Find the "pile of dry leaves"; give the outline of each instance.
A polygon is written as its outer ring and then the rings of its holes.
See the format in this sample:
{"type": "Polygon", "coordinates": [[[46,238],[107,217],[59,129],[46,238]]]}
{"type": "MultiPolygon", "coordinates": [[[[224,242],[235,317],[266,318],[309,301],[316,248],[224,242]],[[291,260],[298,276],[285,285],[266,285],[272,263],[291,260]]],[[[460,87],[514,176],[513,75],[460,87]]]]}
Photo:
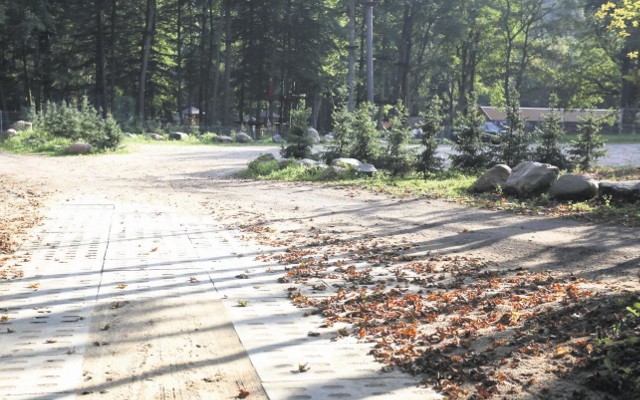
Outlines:
{"type": "Polygon", "coordinates": [[[534,396],[575,399],[640,398],[640,314],[634,315],[634,303],[640,302],[636,293],[610,292],[603,282],[589,281],[578,277],[497,265],[491,261],[478,258],[416,251],[408,240],[396,237],[351,239],[312,227],[310,232],[279,232],[261,223],[244,226],[246,238],[277,246],[288,243],[286,251],[259,256],[260,261],[284,263],[286,275],[279,278],[294,303],[324,317],[324,327],[341,326],[339,336],[352,335],[374,344],[372,355],[388,369],[397,368],[423,377],[426,384],[433,386],[452,399],[523,398],[534,396]]]}
{"type": "Polygon", "coordinates": [[[18,182],[6,175],[0,175],[0,229],[0,279],[14,279],[22,276],[23,272],[18,262],[11,262],[16,257],[12,254],[24,240],[26,231],[41,221],[40,211],[43,206],[43,193],[23,182],[18,182]]]}

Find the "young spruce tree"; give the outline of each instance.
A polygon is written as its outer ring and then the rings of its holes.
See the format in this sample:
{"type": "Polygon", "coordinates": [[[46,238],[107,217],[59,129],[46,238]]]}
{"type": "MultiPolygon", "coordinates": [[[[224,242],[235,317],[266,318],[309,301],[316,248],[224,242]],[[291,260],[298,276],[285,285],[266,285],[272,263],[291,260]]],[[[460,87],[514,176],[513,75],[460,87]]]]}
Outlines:
{"type": "Polygon", "coordinates": [[[329,146],[327,152],[324,154],[328,162],[335,158],[344,157],[348,154],[348,147],[352,140],[353,134],[354,114],[348,111],[345,106],[334,112],[332,116],[333,120],[333,134],[334,138],[331,146],[329,146]]]}
{"type": "Polygon", "coordinates": [[[466,113],[459,115],[454,125],[454,135],[456,138],[456,142],[453,146],[455,153],[450,156],[452,168],[464,170],[477,170],[486,167],[490,160],[486,145],[482,142],[484,118],[477,112],[477,105],[474,99],[468,101],[466,113]]]}
{"type": "Polygon", "coordinates": [[[412,160],[411,153],[407,146],[410,138],[411,132],[409,128],[404,126],[408,116],[407,110],[400,101],[394,108],[395,114],[391,117],[390,122],[391,127],[388,133],[388,143],[387,154],[385,158],[385,168],[394,176],[403,176],[410,172],[412,168],[412,160]]]}
{"type": "Polygon", "coordinates": [[[301,159],[309,157],[311,154],[311,149],[313,142],[311,138],[308,134],[308,122],[311,115],[311,109],[307,108],[302,103],[302,106],[296,109],[291,111],[291,126],[287,136],[288,146],[281,148],[281,155],[286,158],[292,158],[301,159]]]}
{"type": "Polygon", "coordinates": [[[566,169],[570,166],[567,158],[562,152],[560,145],[560,141],[564,136],[564,131],[563,120],[557,108],[557,96],[552,94],[549,101],[549,112],[543,116],[540,126],[536,128],[536,135],[542,140],[535,151],[535,157],[536,161],[550,164],[556,166],[561,169],[566,169]]]}
{"type": "Polygon", "coordinates": [[[529,145],[532,139],[530,134],[526,132],[525,127],[526,120],[521,114],[519,104],[520,100],[518,92],[512,91],[509,103],[506,108],[506,120],[507,124],[505,136],[503,135],[498,154],[497,161],[508,165],[514,167],[521,162],[529,160],[531,156],[529,145]]]}
{"type": "Polygon", "coordinates": [[[575,163],[582,170],[588,170],[598,158],[600,158],[606,154],[606,150],[604,147],[604,140],[601,135],[602,125],[602,121],[597,118],[593,112],[592,112],[579,121],[577,129],[578,131],[578,137],[576,141],[572,143],[572,147],[568,150],[571,157],[571,161],[575,163]]]}
{"type": "Polygon", "coordinates": [[[443,128],[442,123],[443,119],[442,108],[442,102],[438,96],[435,96],[429,105],[426,112],[423,116],[423,123],[421,128],[422,132],[421,143],[424,149],[418,157],[417,170],[423,174],[424,179],[428,178],[429,174],[441,170],[444,160],[440,157],[436,155],[437,145],[436,136],[443,128]]]}
{"type": "Polygon", "coordinates": [[[380,148],[379,138],[375,123],[371,116],[372,114],[372,105],[368,103],[363,103],[358,108],[355,113],[353,124],[354,136],[354,141],[349,153],[350,156],[364,162],[372,162],[376,160],[379,154],[379,146],[380,148]]]}

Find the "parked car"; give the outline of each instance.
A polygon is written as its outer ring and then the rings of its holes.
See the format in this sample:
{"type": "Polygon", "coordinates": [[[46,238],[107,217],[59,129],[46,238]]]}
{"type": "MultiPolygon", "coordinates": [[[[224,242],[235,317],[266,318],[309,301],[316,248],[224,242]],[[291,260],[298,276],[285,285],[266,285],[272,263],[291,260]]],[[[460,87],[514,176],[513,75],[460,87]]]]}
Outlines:
{"type": "Polygon", "coordinates": [[[500,143],[502,137],[506,134],[506,130],[501,126],[491,121],[487,121],[483,126],[484,132],[482,139],[485,142],[490,142],[494,144],[500,143]]]}

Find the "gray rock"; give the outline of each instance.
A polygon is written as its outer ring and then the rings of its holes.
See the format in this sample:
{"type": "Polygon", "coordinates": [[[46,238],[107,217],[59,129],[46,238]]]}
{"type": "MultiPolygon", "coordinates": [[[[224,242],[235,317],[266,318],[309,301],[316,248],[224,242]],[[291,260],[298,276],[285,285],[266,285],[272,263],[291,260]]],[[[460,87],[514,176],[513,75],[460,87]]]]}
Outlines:
{"type": "Polygon", "coordinates": [[[220,143],[233,143],[233,138],[224,135],[220,135],[215,137],[214,140],[220,143]]]}
{"type": "Polygon", "coordinates": [[[635,180],[631,181],[614,182],[610,181],[600,182],[599,187],[599,195],[602,197],[609,197],[615,201],[626,201],[631,202],[640,200],[640,180],[635,180]]]}
{"type": "Polygon", "coordinates": [[[319,164],[321,163],[317,161],[312,159],[306,158],[302,159],[301,158],[300,163],[303,165],[310,166],[314,166],[319,164]]]}
{"type": "Polygon", "coordinates": [[[517,165],[512,171],[504,186],[505,192],[522,196],[541,193],[547,190],[556,180],[559,174],[559,168],[548,164],[526,161],[517,165]]]}
{"type": "Polygon", "coordinates": [[[307,136],[312,140],[314,144],[315,144],[319,143],[321,139],[320,135],[317,130],[311,127],[312,128],[308,128],[307,136]]]}
{"type": "Polygon", "coordinates": [[[253,138],[247,134],[243,132],[240,132],[236,134],[236,141],[242,143],[248,143],[253,142],[253,138]]]}
{"type": "Polygon", "coordinates": [[[19,132],[21,131],[25,131],[32,130],[33,124],[30,122],[19,120],[14,123],[9,127],[19,132]]]}
{"type": "Polygon", "coordinates": [[[133,138],[137,137],[137,135],[129,132],[126,132],[125,131],[124,136],[129,138],[133,138]]]}
{"type": "Polygon", "coordinates": [[[7,129],[7,130],[0,134],[0,140],[6,140],[11,138],[17,135],[17,131],[14,129],[7,129]]]}
{"type": "Polygon", "coordinates": [[[278,143],[278,144],[283,142],[283,139],[281,135],[277,134],[276,134],[272,136],[272,138],[273,142],[278,143]]]}
{"type": "Polygon", "coordinates": [[[362,164],[359,160],[352,158],[338,158],[333,160],[332,159],[331,166],[335,166],[347,169],[349,169],[353,168],[362,164]]]}
{"type": "Polygon", "coordinates": [[[334,179],[345,173],[347,169],[342,167],[331,165],[333,166],[330,166],[324,170],[323,176],[328,179],[334,179]]]}
{"type": "Polygon", "coordinates": [[[553,184],[549,190],[549,197],[561,200],[570,200],[579,201],[591,199],[597,195],[598,191],[598,183],[594,180],[583,175],[571,174],[567,174],[562,176],[553,184]]]}
{"type": "Polygon", "coordinates": [[[504,187],[504,186],[512,171],[508,165],[503,164],[499,164],[494,166],[478,178],[471,187],[471,190],[475,192],[490,192],[495,190],[497,186],[504,187]]]}
{"type": "Polygon", "coordinates": [[[164,137],[161,135],[157,133],[149,133],[145,134],[151,139],[156,141],[160,141],[164,140],[164,137]]]}
{"type": "Polygon", "coordinates": [[[66,150],[66,153],[72,155],[78,155],[87,154],[91,152],[92,148],[91,144],[80,142],[79,142],[71,144],[66,150]]]}
{"type": "Polygon", "coordinates": [[[168,137],[170,141],[171,140],[187,140],[189,137],[190,136],[186,133],[180,132],[171,132],[168,137]]]}
{"type": "Polygon", "coordinates": [[[376,172],[377,174],[377,170],[375,166],[371,164],[362,164],[354,167],[353,170],[359,174],[365,175],[368,176],[373,176],[376,172]]]}
{"type": "Polygon", "coordinates": [[[333,134],[331,133],[328,134],[323,136],[322,138],[322,142],[330,142],[334,141],[335,138],[333,134]]]}

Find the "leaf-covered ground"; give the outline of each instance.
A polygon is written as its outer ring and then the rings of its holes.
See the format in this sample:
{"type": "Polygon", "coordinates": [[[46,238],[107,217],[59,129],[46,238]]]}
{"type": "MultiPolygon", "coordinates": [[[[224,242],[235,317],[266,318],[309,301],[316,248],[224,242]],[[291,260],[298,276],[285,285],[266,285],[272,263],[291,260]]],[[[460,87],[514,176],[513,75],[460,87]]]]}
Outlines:
{"type": "Polygon", "coordinates": [[[40,222],[43,203],[44,194],[33,185],[17,181],[6,175],[0,174],[0,209],[0,280],[16,279],[23,276],[24,272],[20,266],[26,261],[19,259],[13,254],[25,238],[26,231],[40,222]]]}
{"type": "MultiPolygon", "coordinates": [[[[261,221],[242,226],[247,240],[256,240],[261,244],[287,249],[259,256],[260,261],[282,263],[287,274],[278,278],[294,303],[308,310],[308,314],[322,314],[325,327],[339,327],[339,336],[354,336],[373,345],[372,356],[384,365],[384,369],[397,368],[422,377],[425,384],[433,386],[452,399],[523,398],[611,399],[640,399],[640,316],[627,309],[640,301],[637,292],[620,290],[610,283],[550,271],[525,269],[517,266],[499,265],[492,260],[418,250],[408,238],[401,235],[382,237],[367,235],[356,239],[339,231],[312,226],[307,230],[278,230],[261,221]]],[[[469,233],[463,229],[460,235],[469,233]]]]}

